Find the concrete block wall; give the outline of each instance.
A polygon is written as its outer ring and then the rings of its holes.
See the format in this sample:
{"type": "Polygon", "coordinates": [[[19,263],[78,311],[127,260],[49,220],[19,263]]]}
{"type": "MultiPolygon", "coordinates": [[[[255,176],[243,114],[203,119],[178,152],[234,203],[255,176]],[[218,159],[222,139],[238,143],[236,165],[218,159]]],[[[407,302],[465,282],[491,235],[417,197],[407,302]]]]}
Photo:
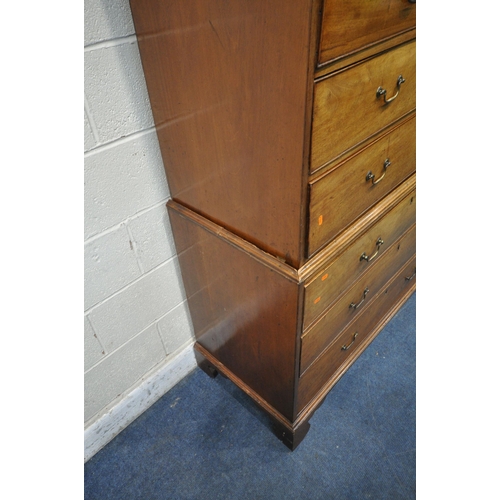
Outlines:
{"type": "Polygon", "coordinates": [[[163,369],[173,359],[192,345],[194,339],[170,226],[165,206],[169,193],[154,126],[128,0],[85,0],[85,32],[84,55],[85,96],[84,105],[85,209],[84,239],[85,279],[84,327],[85,341],[85,429],[107,415],[129,394],[163,369]]]}

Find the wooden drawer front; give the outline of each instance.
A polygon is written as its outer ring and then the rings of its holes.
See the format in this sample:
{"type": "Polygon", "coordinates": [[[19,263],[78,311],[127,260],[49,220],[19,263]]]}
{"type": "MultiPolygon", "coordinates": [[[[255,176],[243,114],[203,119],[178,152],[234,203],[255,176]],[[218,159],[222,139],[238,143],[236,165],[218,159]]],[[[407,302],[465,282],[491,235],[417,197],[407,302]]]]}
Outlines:
{"type": "Polygon", "coordinates": [[[368,209],[381,199],[416,170],[415,114],[411,119],[368,146],[329,173],[310,184],[310,209],[308,255],[309,257],[338,234],[368,209]]]}
{"type": "Polygon", "coordinates": [[[416,79],[415,42],[413,41],[315,83],[314,94],[311,154],[310,168],[312,172],[330,163],[347,151],[360,144],[416,107],[416,79]],[[398,91],[397,81],[401,74],[406,81],[400,85],[399,94],[390,102],[386,103],[384,99],[392,99],[398,91]],[[377,91],[380,87],[386,90],[386,96],[377,96],[377,91]]]}
{"type": "Polygon", "coordinates": [[[341,1],[335,0],[325,0],[324,4],[318,63],[323,64],[359,50],[385,39],[412,28],[416,26],[416,6],[407,0],[345,0],[341,1]]]}
{"type": "Polygon", "coordinates": [[[356,320],[352,322],[309,368],[299,380],[298,399],[298,411],[300,412],[329,381],[341,375],[356,358],[372,339],[373,335],[380,323],[385,321],[385,317],[391,310],[411,289],[416,280],[416,261],[414,257],[407,263],[391,282],[386,285],[368,307],[357,316],[356,320]]]}
{"type": "Polygon", "coordinates": [[[416,251],[416,229],[414,225],[388,250],[384,254],[352,287],[348,289],[322,318],[310,329],[303,334],[301,342],[301,358],[300,369],[301,375],[321,353],[335,338],[349,322],[353,320],[362,310],[366,308],[384,285],[401,267],[416,251]]]}
{"type": "Polygon", "coordinates": [[[345,250],[309,282],[305,284],[304,307],[304,330],[317,317],[355,281],[375,263],[416,220],[416,195],[414,190],[381,219],[345,250]],[[377,247],[377,242],[380,237],[384,242],[379,247],[378,254],[374,257],[377,247]],[[364,254],[373,260],[359,259],[364,254]]]}

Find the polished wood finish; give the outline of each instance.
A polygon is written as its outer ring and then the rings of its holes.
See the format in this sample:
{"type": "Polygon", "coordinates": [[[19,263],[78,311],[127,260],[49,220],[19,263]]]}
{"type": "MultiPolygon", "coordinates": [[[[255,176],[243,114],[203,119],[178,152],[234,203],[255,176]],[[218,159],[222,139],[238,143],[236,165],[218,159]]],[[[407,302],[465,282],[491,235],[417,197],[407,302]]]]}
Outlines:
{"type": "Polygon", "coordinates": [[[231,232],[191,210],[183,205],[178,203],[173,200],[169,200],[166,206],[170,209],[174,209],[186,218],[191,220],[203,228],[208,232],[224,239],[230,244],[245,251],[248,255],[258,260],[264,265],[272,269],[288,279],[297,280],[299,276],[299,271],[279,259],[275,258],[263,250],[231,232]]]}
{"type": "Polygon", "coordinates": [[[357,145],[366,141],[375,134],[415,109],[416,103],[416,55],[415,42],[410,42],[320,80],[315,85],[311,154],[311,173],[328,165],[344,153],[357,145]],[[383,97],[377,97],[377,89],[381,87],[387,90],[387,98],[392,97],[397,91],[397,81],[400,74],[405,78],[398,96],[394,101],[386,104],[383,97]]]}
{"type": "Polygon", "coordinates": [[[323,401],[333,387],[363,352],[380,331],[384,328],[401,307],[416,290],[416,282],[408,286],[398,298],[379,320],[377,325],[367,337],[364,343],[359,346],[357,350],[350,355],[347,362],[342,365],[330,378],[316,394],[304,407],[297,415],[296,423],[299,425],[303,422],[308,421],[323,401]]]}
{"type": "Polygon", "coordinates": [[[276,435],[291,451],[295,450],[305,437],[310,428],[310,425],[308,421],[304,421],[294,429],[289,429],[288,427],[275,423],[273,429],[276,435]]]}
{"type": "Polygon", "coordinates": [[[238,378],[287,419],[292,420],[296,321],[299,296],[299,285],[269,268],[241,249],[234,246],[225,239],[212,233],[179,213],[171,202],[168,207],[181,269],[190,270],[184,281],[197,343],[212,355],[238,378]],[[262,376],[262,372],[273,379],[272,385],[262,376]]]}
{"type": "Polygon", "coordinates": [[[345,0],[340,2],[336,0],[325,0],[323,10],[323,16],[319,51],[318,64],[322,65],[331,61],[383,42],[394,37],[398,34],[413,29],[416,24],[416,5],[405,0],[345,0]]]}
{"type": "Polygon", "coordinates": [[[389,132],[340,164],[326,174],[310,183],[310,219],[308,245],[308,255],[310,256],[336,236],[362,214],[395,188],[399,184],[416,171],[415,114],[410,119],[389,132]],[[374,181],[366,179],[369,172],[375,176],[374,181]],[[390,160],[390,166],[384,169],[385,160],[390,160]]]}
{"type": "Polygon", "coordinates": [[[338,59],[333,60],[318,67],[315,72],[315,79],[319,79],[340,69],[345,68],[366,59],[409,41],[416,39],[416,29],[411,29],[388,39],[381,41],[376,44],[370,45],[362,49],[344,56],[338,59]]]}
{"type": "Polygon", "coordinates": [[[299,412],[321,392],[323,388],[327,387],[332,379],[336,379],[340,372],[344,372],[358,355],[358,351],[362,351],[373,338],[374,332],[378,332],[378,324],[381,318],[385,318],[386,313],[393,310],[394,303],[398,303],[401,296],[407,296],[409,290],[413,291],[416,281],[416,277],[410,280],[405,279],[414,274],[416,267],[415,258],[412,258],[390,282],[386,284],[366,309],[361,312],[353,322],[349,324],[327,349],[314,362],[299,380],[298,397],[298,408],[299,412]],[[352,347],[343,351],[342,346],[347,346],[352,343],[352,347]],[[358,336],[354,339],[356,332],[358,336]]]}
{"type": "MultiPolygon", "coordinates": [[[[195,347],[210,361],[211,369],[207,372],[213,377],[213,370],[223,373],[236,383],[278,422],[280,429],[287,429],[286,436],[293,436],[302,422],[296,423],[299,409],[293,398],[294,388],[298,384],[302,326],[305,283],[311,279],[312,272],[300,275],[287,265],[275,259],[268,262],[266,253],[254,247],[245,248],[243,240],[173,201],[169,201],[167,205],[174,233],[187,296],[197,340],[195,347]]],[[[403,257],[394,259],[393,254],[407,255],[408,249],[414,250],[414,227],[390,246],[380,258],[366,265],[365,271],[351,289],[357,293],[366,276],[373,290],[380,288],[380,283],[396,268],[403,257]],[[377,270],[375,262],[383,262],[377,270]]],[[[380,229],[388,228],[396,236],[407,221],[414,221],[415,194],[411,191],[393,210],[364,230],[366,235],[380,234],[380,229]]],[[[332,269],[332,261],[327,259],[321,264],[323,268],[332,269]]],[[[316,334],[314,326],[305,331],[313,339],[316,334]]],[[[346,322],[345,318],[333,329],[333,335],[346,322]]],[[[322,329],[328,322],[328,317],[324,324],[321,319],[315,322],[322,329]]]]}
{"type": "Polygon", "coordinates": [[[322,313],[325,309],[329,305],[355,281],[380,259],[383,255],[416,220],[416,192],[413,190],[383,217],[377,221],[366,231],[360,228],[357,233],[358,237],[346,248],[337,255],[333,255],[326,267],[316,266],[319,271],[314,270],[311,278],[306,279],[304,301],[304,328],[308,327],[314,319],[322,313]],[[384,242],[380,247],[379,253],[372,261],[360,260],[361,254],[373,255],[376,250],[376,242],[381,237],[384,242]]]}
{"type": "Polygon", "coordinates": [[[300,371],[301,375],[341,331],[351,321],[363,310],[368,307],[373,299],[384,285],[416,251],[416,229],[414,225],[381,256],[339,299],[335,301],[313,325],[303,333],[302,340],[300,371]]]}
{"type": "Polygon", "coordinates": [[[130,0],[163,161],[172,197],[167,204],[196,339],[195,348],[197,363],[209,376],[224,375],[240,388],[272,419],[274,433],[293,451],[305,437],[310,427],[309,420],[328,392],[415,288],[415,276],[401,284],[400,276],[408,272],[415,252],[415,29],[411,11],[394,0],[377,2],[349,0],[246,1],[240,0],[130,0]],[[390,98],[400,73],[406,79],[396,100],[387,104],[375,94],[382,85],[390,98]],[[369,169],[379,180],[387,157],[392,162],[381,182],[365,181],[369,169]],[[352,328],[360,329],[353,343],[352,328]],[[372,259],[359,258],[364,252],[372,259]]]}
{"type": "Polygon", "coordinates": [[[297,267],[301,260],[301,202],[306,193],[303,183],[303,162],[306,132],[304,119],[307,113],[307,94],[312,92],[309,48],[314,1],[254,0],[250,2],[235,0],[168,0],[130,0],[154,117],[171,195],[177,201],[297,267]]]}

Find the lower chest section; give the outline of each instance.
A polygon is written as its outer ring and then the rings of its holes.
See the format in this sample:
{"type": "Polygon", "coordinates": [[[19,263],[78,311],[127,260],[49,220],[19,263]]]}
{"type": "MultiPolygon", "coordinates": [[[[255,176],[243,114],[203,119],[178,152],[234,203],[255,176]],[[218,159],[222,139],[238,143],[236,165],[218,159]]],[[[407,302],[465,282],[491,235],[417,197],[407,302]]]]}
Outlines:
{"type": "Polygon", "coordinates": [[[172,201],[168,204],[187,296],[196,336],[195,349],[214,370],[225,374],[259,404],[291,438],[302,429],[328,392],[415,288],[416,216],[415,176],[412,176],[391,193],[348,234],[328,247],[306,268],[296,270],[229,232],[172,201]]]}

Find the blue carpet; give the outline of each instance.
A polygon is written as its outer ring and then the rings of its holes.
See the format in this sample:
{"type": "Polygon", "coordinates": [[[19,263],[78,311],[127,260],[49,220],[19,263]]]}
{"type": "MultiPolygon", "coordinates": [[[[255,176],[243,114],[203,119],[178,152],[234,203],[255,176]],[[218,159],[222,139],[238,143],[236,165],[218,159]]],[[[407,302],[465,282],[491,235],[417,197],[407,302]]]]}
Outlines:
{"type": "Polygon", "coordinates": [[[341,500],[372,499],[381,500],[414,499],[416,495],[415,411],[416,331],[416,294],[413,295],[332,390],[310,421],[312,429],[293,453],[272,434],[267,417],[240,391],[228,380],[221,377],[211,379],[199,369],[191,373],[85,464],[85,500],[224,499],[330,499],[341,500]]]}

